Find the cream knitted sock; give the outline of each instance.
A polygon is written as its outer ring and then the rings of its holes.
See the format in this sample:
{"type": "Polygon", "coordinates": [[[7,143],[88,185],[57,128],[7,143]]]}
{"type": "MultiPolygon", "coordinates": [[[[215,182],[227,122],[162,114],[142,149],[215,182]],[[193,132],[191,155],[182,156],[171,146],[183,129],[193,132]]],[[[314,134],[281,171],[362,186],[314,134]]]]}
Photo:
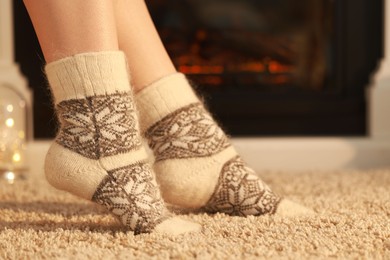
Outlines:
{"type": "Polygon", "coordinates": [[[155,157],[154,167],[163,197],[169,203],[188,208],[201,208],[211,213],[222,212],[227,214],[240,216],[269,214],[278,213],[282,215],[296,215],[312,213],[311,211],[295,203],[281,198],[274,194],[268,186],[257,177],[254,171],[246,165],[237,153],[222,130],[215,122],[193,91],[183,74],[178,73],[166,77],[150,85],[136,95],[136,101],[140,116],[141,128],[155,157]]]}
{"type": "Polygon", "coordinates": [[[175,234],[191,231],[199,229],[199,225],[169,217],[151,168],[147,160],[147,155],[141,142],[138,123],[128,79],[124,53],[117,51],[108,52],[86,53],[73,56],[51,63],[46,66],[47,77],[55,100],[56,110],[60,123],[59,132],[46,157],[45,172],[48,181],[55,187],[104,206],[116,216],[128,229],[137,233],[147,233],[153,231],[175,234]]]}

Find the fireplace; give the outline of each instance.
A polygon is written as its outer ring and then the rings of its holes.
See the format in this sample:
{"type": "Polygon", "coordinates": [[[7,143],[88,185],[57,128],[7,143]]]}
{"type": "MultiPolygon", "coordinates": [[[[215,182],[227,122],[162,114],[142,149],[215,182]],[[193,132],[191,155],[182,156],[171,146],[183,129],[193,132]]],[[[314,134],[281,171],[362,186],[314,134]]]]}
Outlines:
{"type": "Polygon", "coordinates": [[[205,87],[214,89],[230,87],[263,89],[268,86],[300,86],[314,88],[322,88],[329,69],[327,57],[327,53],[331,48],[332,0],[318,1],[302,0],[297,3],[290,1],[224,1],[220,0],[208,1],[171,1],[153,0],[148,2],[159,31],[174,62],[179,70],[193,78],[196,82],[205,87]]]}
{"type": "MultiPolygon", "coordinates": [[[[327,0],[276,0],[272,1],[260,0],[146,0],[159,32],[177,68],[188,75],[197,90],[205,99],[209,108],[230,135],[287,136],[347,136],[366,135],[366,106],[365,89],[382,53],[383,37],[383,0],[345,0],[341,1],[327,0]]],[[[22,2],[14,0],[15,40],[15,57],[34,90],[34,133],[37,138],[53,137],[55,133],[55,122],[51,106],[50,95],[41,72],[43,60],[34,32],[22,2]]]]}
{"type": "Polygon", "coordinates": [[[237,135],[366,135],[366,111],[365,88],[382,54],[382,1],[359,0],[355,1],[311,0],[279,0],[275,1],[257,0],[185,0],[181,1],[167,0],[147,0],[148,5],[155,23],[166,47],[177,68],[191,79],[200,94],[204,96],[212,113],[220,120],[229,133],[237,135]]]}

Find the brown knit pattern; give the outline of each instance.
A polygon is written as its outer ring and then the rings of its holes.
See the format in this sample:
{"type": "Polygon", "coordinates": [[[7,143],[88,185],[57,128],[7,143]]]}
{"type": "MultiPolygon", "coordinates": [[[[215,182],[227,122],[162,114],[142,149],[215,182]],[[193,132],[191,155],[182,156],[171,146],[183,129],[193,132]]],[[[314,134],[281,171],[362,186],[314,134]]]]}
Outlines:
{"type": "Polygon", "coordinates": [[[138,123],[131,95],[127,93],[120,93],[111,95],[87,97],[84,99],[78,99],[62,101],[57,106],[57,112],[61,127],[56,140],[59,144],[88,158],[95,159],[127,152],[141,146],[141,140],[139,136],[138,123]]]}
{"type": "MultiPolygon", "coordinates": [[[[56,107],[61,125],[59,134],[56,140],[59,144],[85,157],[97,160],[103,157],[116,155],[138,149],[142,145],[135,111],[131,95],[127,93],[102,96],[95,96],[82,99],[63,101],[56,107]]],[[[118,169],[107,171],[107,175],[100,184],[92,197],[92,201],[104,206],[117,217],[128,229],[133,231],[137,234],[151,232],[157,225],[167,218],[167,212],[158,187],[149,164],[145,162],[138,162],[118,169]]]]}
{"type": "Polygon", "coordinates": [[[108,172],[109,176],[106,177],[99,186],[94,195],[92,201],[104,206],[111,212],[119,218],[122,223],[136,234],[151,232],[156,226],[167,218],[164,203],[162,199],[157,185],[153,177],[149,164],[140,162],[136,164],[113,170],[108,172]]]}
{"type": "Polygon", "coordinates": [[[272,192],[270,188],[256,176],[254,171],[250,168],[246,166],[242,159],[238,156],[237,156],[225,163],[223,167],[214,193],[204,208],[204,210],[210,213],[215,213],[219,212],[235,216],[261,215],[266,213],[271,214],[275,213],[277,206],[280,201],[280,198],[272,192]]]}
{"type": "Polygon", "coordinates": [[[148,129],[145,134],[150,147],[154,152],[155,160],[158,161],[169,159],[205,157],[210,156],[219,152],[230,146],[228,139],[224,133],[205,109],[201,103],[195,103],[184,107],[168,115],[148,129]]]}

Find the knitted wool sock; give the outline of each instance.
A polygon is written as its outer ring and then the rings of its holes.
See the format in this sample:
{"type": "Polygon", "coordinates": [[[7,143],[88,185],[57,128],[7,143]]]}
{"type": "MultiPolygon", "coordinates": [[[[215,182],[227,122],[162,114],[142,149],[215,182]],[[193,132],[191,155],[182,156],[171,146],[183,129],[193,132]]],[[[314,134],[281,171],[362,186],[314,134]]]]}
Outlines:
{"type": "Polygon", "coordinates": [[[80,54],[51,63],[46,66],[47,77],[55,100],[56,110],[60,123],[59,132],[46,157],[45,172],[48,181],[55,187],[104,206],[116,216],[128,229],[137,233],[147,233],[154,230],[166,233],[177,234],[198,229],[198,225],[175,218],[169,218],[144,149],[141,142],[138,123],[128,79],[125,59],[123,53],[114,51],[80,54]]]}
{"type": "Polygon", "coordinates": [[[210,213],[222,212],[231,215],[245,216],[278,213],[284,215],[296,215],[310,213],[311,211],[297,204],[279,197],[273,193],[269,187],[256,176],[253,170],[246,165],[237,153],[222,130],[215,122],[194,93],[184,75],[179,73],[166,77],[150,85],[136,95],[136,101],[140,114],[141,128],[155,157],[154,167],[161,189],[163,198],[169,203],[188,208],[200,208],[210,213]]]}

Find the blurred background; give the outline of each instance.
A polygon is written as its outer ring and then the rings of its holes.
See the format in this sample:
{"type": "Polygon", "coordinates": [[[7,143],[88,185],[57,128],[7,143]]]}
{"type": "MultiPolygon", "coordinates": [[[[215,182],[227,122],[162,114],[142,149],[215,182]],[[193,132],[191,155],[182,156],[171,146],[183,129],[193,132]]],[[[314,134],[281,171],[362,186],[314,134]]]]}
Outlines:
{"type": "MultiPolygon", "coordinates": [[[[147,4],[164,43],[178,70],[189,76],[198,92],[204,96],[210,110],[221,123],[228,133],[234,136],[366,136],[367,107],[365,89],[383,54],[383,0],[315,0],[180,0],[146,0],[147,4]]],[[[49,90],[43,74],[44,60],[28,15],[21,1],[14,1],[15,41],[15,58],[34,93],[34,136],[39,139],[55,137],[56,121],[51,102],[49,90]]]]}

